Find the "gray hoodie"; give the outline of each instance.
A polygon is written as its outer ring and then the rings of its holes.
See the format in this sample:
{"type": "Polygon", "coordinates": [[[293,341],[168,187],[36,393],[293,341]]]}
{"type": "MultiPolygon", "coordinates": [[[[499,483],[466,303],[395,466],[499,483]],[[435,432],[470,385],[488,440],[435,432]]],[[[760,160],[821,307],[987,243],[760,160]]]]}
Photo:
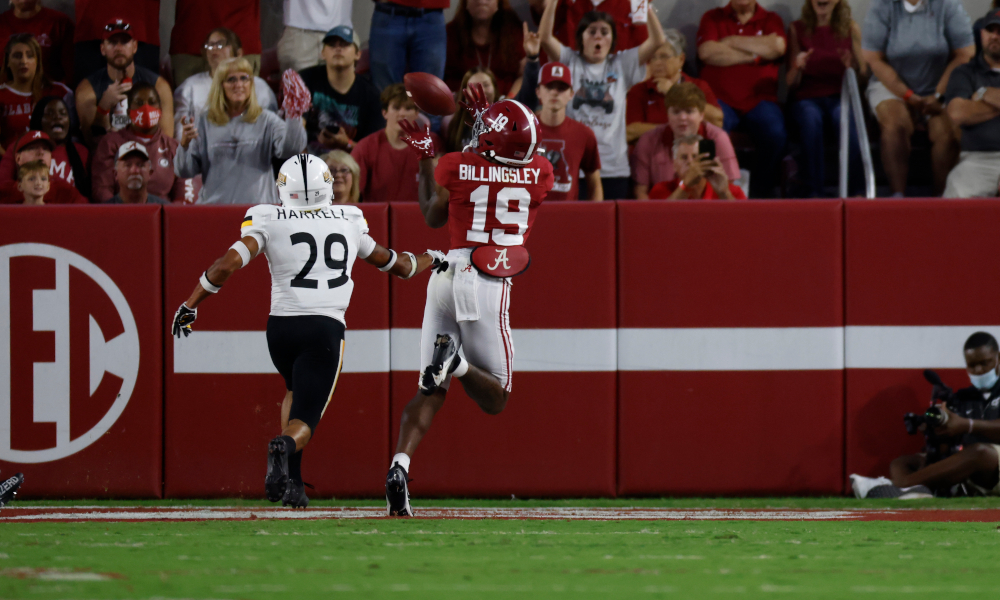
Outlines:
{"type": "Polygon", "coordinates": [[[264,111],[254,123],[248,123],[239,118],[232,119],[224,126],[213,125],[207,121],[207,112],[200,115],[197,121],[198,138],[191,141],[187,149],[179,145],[174,161],[177,176],[187,178],[202,175],[204,183],[196,204],[279,204],[271,162],[272,158],[284,159],[302,151],[307,143],[306,133],[300,119],[283,120],[271,111],[264,111]]]}

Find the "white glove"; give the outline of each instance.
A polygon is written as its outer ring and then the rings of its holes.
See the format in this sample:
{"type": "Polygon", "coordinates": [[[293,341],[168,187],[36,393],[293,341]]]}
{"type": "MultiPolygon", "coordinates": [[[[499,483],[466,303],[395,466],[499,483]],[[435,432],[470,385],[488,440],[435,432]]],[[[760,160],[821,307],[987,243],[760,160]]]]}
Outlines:
{"type": "Polygon", "coordinates": [[[426,254],[433,258],[433,262],[431,268],[436,272],[444,272],[450,267],[446,256],[442,251],[427,249],[426,254]]]}

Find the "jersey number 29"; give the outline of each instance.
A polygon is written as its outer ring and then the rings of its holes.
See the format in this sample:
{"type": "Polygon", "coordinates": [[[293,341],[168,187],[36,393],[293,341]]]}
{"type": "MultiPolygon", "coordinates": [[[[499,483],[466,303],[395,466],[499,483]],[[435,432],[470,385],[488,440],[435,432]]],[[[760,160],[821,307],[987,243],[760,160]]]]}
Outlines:
{"type": "MultiPolygon", "coordinates": [[[[349,279],[346,268],[347,264],[348,247],[346,238],[338,233],[329,234],[324,243],[324,257],[326,266],[332,270],[343,270],[341,275],[327,281],[328,288],[332,289],[344,285],[349,279]],[[335,243],[343,247],[343,259],[334,259],[332,255],[332,248],[335,243]]],[[[318,281],[306,277],[316,263],[318,252],[316,240],[310,233],[301,232],[290,235],[292,245],[305,243],[309,245],[310,254],[303,268],[290,282],[291,287],[314,289],[318,289],[318,281]]]]}
{"type": "MultiPolygon", "coordinates": [[[[527,231],[529,210],[531,198],[527,189],[515,187],[505,187],[497,192],[495,215],[497,221],[504,225],[518,225],[518,232],[514,234],[508,233],[502,228],[493,228],[492,233],[493,244],[503,246],[514,246],[523,244],[523,234],[527,231]],[[514,211],[510,205],[511,201],[516,201],[517,205],[514,211]]],[[[489,197],[490,187],[486,185],[480,185],[470,194],[469,199],[474,205],[472,228],[467,231],[467,241],[486,244],[490,242],[491,233],[486,231],[487,212],[489,207],[489,197]]]]}

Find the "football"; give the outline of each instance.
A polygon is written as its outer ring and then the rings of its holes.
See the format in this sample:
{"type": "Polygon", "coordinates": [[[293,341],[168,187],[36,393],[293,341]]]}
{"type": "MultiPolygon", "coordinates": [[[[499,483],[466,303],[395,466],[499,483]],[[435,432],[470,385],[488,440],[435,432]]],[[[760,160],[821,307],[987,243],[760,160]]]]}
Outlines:
{"type": "Polygon", "coordinates": [[[411,72],[404,75],[404,83],[407,93],[421,110],[433,115],[443,116],[452,114],[457,110],[453,94],[442,80],[431,74],[419,72],[411,72]]]}

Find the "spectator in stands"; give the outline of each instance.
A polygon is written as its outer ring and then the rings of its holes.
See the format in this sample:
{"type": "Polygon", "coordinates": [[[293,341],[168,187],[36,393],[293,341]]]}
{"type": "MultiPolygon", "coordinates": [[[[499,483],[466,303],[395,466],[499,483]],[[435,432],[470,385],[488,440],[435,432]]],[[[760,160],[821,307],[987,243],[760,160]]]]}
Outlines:
{"type": "Polygon", "coordinates": [[[0,147],[5,148],[11,144],[22,134],[28,131],[29,120],[35,105],[43,96],[57,96],[63,98],[68,104],[73,104],[73,94],[63,83],[54,83],[45,75],[40,56],[40,45],[30,34],[15,34],[7,43],[4,53],[3,69],[0,73],[0,147]]]}
{"type": "Polygon", "coordinates": [[[663,30],[651,4],[648,17],[648,37],[639,47],[613,53],[616,47],[616,29],[614,19],[606,13],[590,12],[580,21],[576,34],[579,51],[571,50],[553,36],[553,26],[558,0],[548,0],[539,30],[542,45],[548,56],[557,58],[571,69],[575,93],[567,112],[569,116],[591,128],[597,137],[602,168],[602,185],[605,199],[625,199],[629,193],[629,170],[625,120],[626,96],[629,89],[644,78],[643,64],[649,60],[657,48],[665,42],[663,30]]]}
{"type": "MultiPolygon", "coordinates": [[[[210,32],[204,42],[202,51],[208,70],[192,74],[177,87],[174,93],[174,105],[175,137],[180,138],[182,129],[181,120],[187,116],[194,122],[206,108],[213,77],[217,68],[224,60],[244,56],[240,37],[231,30],[224,28],[216,28],[210,32]]],[[[254,80],[258,103],[266,110],[277,112],[278,107],[275,95],[267,83],[259,77],[255,76],[254,80]]]]}
{"type": "Polygon", "coordinates": [[[682,69],[686,59],[686,37],[676,29],[665,30],[666,43],[656,50],[647,64],[647,79],[631,88],[628,93],[626,116],[628,142],[633,143],[646,133],[667,122],[667,115],[664,96],[673,85],[680,82],[689,82],[699,87],[706,97],[705,120],[710,123],[719,127],[723,127],[723,114],[719,102],[711,88],[706,82],[683,73],[682,69]]]}
{"type": "Polygon", "coordinates": [[[144,144],[134,141],[123,143],[118,150],[114,168],[115,175],[118,191],[114,196],[107,200],[107,204],[156,204],[165,205],[170,203],[165,199],[149,193],[148,184],[153,173],[153,165],[147,148],[144,144]]]}
{"type": "MultiPolygon", "coordinates": [[[[40,131],[28,131],[19,138],[14,147],[14,159],[18,168],[28,163],[39,161],[49,169],[52,162],[52,151],[56,147],[46,134],[40,131]]],[[[50,189],[45,195],[45,204],[61,204],[86,203],[87,199],[74,187],[56,178],[49,176],[50,189]]],[[[7,181],[0,184],[0,204],[9,204],[20,203],[24,198],[23,193],[17,189],[17,181],[7,181]]]]}
{"type": "Polygon", "coordinates": [[[300,74],[312,97],[312,107],[306,118],[310,147],[316,154],[331,149],[342,149],[351,151],[356,143],[366,136],[385,127],[385,121],[378,109],[380,103],[379,92],[369,80],[355,74],[355,68],[360,56],[360,41],[355,31],[349,26],[339,26],[328,31],[323,41],[322,57],[326,64],[305,69],[300,74]]]}
{"type": "MultiPolygon", "coordinates": [[[[806,0],[802,9],[802,18],[793,22],[788,33],[788,44],[786,82],[795,99],[792,103],[792,113],[800,131],[803,157],[801,173],[807,189],[806,197],[822,197],[825,178],[824,129],[835,129],[839,140],[841,112],[841,90],[843,77],[847,68],[852,68],[863,78],[867,76],[867,67],[861,56],[860,27],[851,17],[851,10],[847,0],[806,0]]],[[[850,145],[852,163],[860,169],[860,152],[855,125],[852,118],[850,145]]]]}
{"type": "Polygon", "coordinates": [[[71,19],[65,13],[42,6],[41,0],[12,0],[10,9],[0,14],[0,40],[8,40],[16,34],[30,34],[36,39],[41,49],[43,70],[51,79],[72,86],[73,62],[73,47],[74,27],[71,19]]]}
{"type": "Polygon", "coordinates": [[[949,198],[982,197],[997,197],[1000,178],[1000,9],[996,9],[986,17],[980,34],[983,52],[967,63],[956,68],[950,77],[946,95],[948,116],[962,128],[960,160],[949,175],[944,195],[949,198]]]}
{"type": "Polygon", "coordinates": [[[375,0],[375,12],[372,17],[369,39],[378,41],[369,47],[370,70],[373,83],[379,91],[392,84],[401,82],[406,72],[426,72],[443,79],[445,70],[447,45],[447,36],[443,10],[450,8],[450,0],[375,0]]]}
{"type": "Polygon", "coordinates": [[[108,202],[119,190],[117,186],[119,182],[116,173],[116,163],[120,158],[119,149],[130,143],[140,143],[147,151],[150,173],[147,177],[151,195],[180,201],[184,193],[184,181],[175,175],[174,161],[179,141],[165,135],[159,126],[161,115],[161,103],[156,88],[149,84],[137,84],[128,93],[130,123],[125,129],[107,134],[101,140],[94,153],[92,168],[93,178],[92,201],[97,202],[108,202]],[[149,151],[154,155],[149,157],[149,151]]]}
{"type": "Polygon", "coordinates": [[[1000,0],[993,0],[991,9],[988,11],[987,15],[975,21],[973,25],[973,35],[976,48],[976,54],[977,56],[981,54],[983,50],[981,39],[981,32],[985,25],[986,20],[996,9],[1000,9],[1000,0]]]}
{"type": "MultiPolygon", "coordinates": [[[[89,155],[86,146],[73,140],[73,135],[78,134],[71,124],[68,107],[63,99],[55,96],[46,96],[39,100],[31,116],[29,130],[44,132],[55,145],[50,155],[49,172],[50,176],[76,187],[81,194],[90,197],[90,176],[87,168],[89,155]]],[[[14,144],[10,144],[0,163],[0,184],[16,180],[18,167],[15,159],[14,144]]]]}
{"type": "MultiPolygon", "coordinates": [[[[404,85],[400,83],[387,86],[381,94],[382,115],[386,123],[385,129],[364,138],[355,147],[351,154],[359,166],[358,181],[362,200],[366,202],[418,201],[419,157],[400,136],[402,131],[398,122],[402,119],[416,121],[418,117],[417,107],[407,93],[404,85]]],[[[443,143],[437,135],[431,133],[436,155],[443,153],[443,143]]]]}
{"type": "Polygon", "coordinates": [[[257,101],[252,65],[245,58],[235,58],[221,64],[215,73],[206,111],[193,124],[186,117],[179,146],[175,159],[175,174],[188,179],[202,174],[203,184],[198,200],[198,204],[244,204],[279,203],[271,165],[273,159],[283,160],[305,149],[306,135],[300,118],[283,120],[274,113],[262,109],[257,101]]]}
{"type": "Polygon", "coordinates": [[[701,74],[719,98],[724,115],[724,128],[728,133],[739,127],[746,130],[752,137],[755,148],[755,160],[751,170],[751,196],[759,198],[774,198],[780,164],[786,147],[787,136],[783,113],[777,102],[778,78],[781,60],[786,50],[785,26],[780,16],[763,8],[754,0],[731,0],[725,7],[709,10],[702,17],[698,31],[698,56],[704,64],[701,74]]]}
{"type": "Polygon", "coordinates": [[[22,205],[45,205],[44,198],[51,189],[49,177],[48,168],[42,161],[37,160],[25,164],[18,168],[17,177],[17,190],[23,194],[22,205]]]}
{"type": "Polygon", "coordinates": [[[926,128],[932,144],[931,155],[935,195],[942,194],[948,174],[958,159],[958,129],[944,110],[942,102],[951,72],[975,55],[970,18],[958,0],[874,0],[864,23],[862,39],[863,58],[871,68],[873,76],[867,88],[868,101],[880,124],[882,162],[894,197],[904,197],[908,177],[912,135],[917,127],[926,128]]]}
{"type": "Polygon", "coordinates": [[[538,150],[552,163],[554,183],[545,200],[580,200],[580,171],[584,172],[587,199],[593,201],[603,201],[603,189],[601,183],[600,161],[596,136],[591,129],[566,116],[566,107],[573,97],[572,79],[569,67],[559,62],[550,62],[543,66],[536,93],[541,105],[537,113],[539,120],[538,150]]]}
{"type": "Polygon", "coordinates": [[[328,166],[334,178],[332,186],[334,196],[333,203],[338,204],[357,204],[360,200],[360,191],[358,182],[360,178],[360,167],[350,154],[341,150],[334,150],[321,157],[328,166]]]}
{"type": "Polygon", "coordinates": [[[745,200],[746,197],[741,188],[731,183],[722,165],[717,159],[709,158],[707,154],[699,154],[699,143],[703,138],[697,134],[675,138],[673,145],[673,159],[677,175],[671,180],[657,183],[649,190],[649,199],[690,200],[745,200]]]}
{"type": "Polygon", "coordinates": [[[454,18],[447,24],[447,54],[449,58],[446,64],[444,81],[452,90],[456,90],[466,72],[475,67],[485,67],[493,72],[497,80],[499,96],[514,97],[521,86],[522,60],[524,56],[521,21],[506,0],[460,0],[454,18]]]}
{"type": "Polygon", "coordinates": [[[127,93],[133,85],[146,84],[154,85],[161,99],[161,110],[160,127],[165,135],[173,137],[173,99],[169,84],[154,71],[149,70],[135,62],[138,42],[133,36],[134,30],[128,22],[116,21],[108,24],[100,50],[107,61],[100,69],[86,76],[76,89],[76,107],[82,132],[87,140],[91,141],[107,132],[121,130],[129,124],[127,93]]]}
{"type": "Polygon", "coordinates": [[[729,180],[734,181],[740,179],[740,170],[733,146],[727,133],[721,128],[705,121],[706,98],[702,90],[693,83],[682,82],[670,87],[664,100],[668,117],[667,123],[659,126],[642,136],[636,144],[633,160],[632,175],[635,187],[635,197],[641,200],[648,199],[650,188],[658,183],[674,180],[677,174],[673,158],[675,140],[684,137],[698,135],[715,143],[717,160],[722,165],[729,180]]]}
{"type": "Polygon", "coordinates": [[[972,385],[954,392],[942,386],[935,386],[934,397],[947,421],[933,432],[947,449],[935,448],[941,460],[934,461],[927,452],[900,456],[889,465],[890,478],[850,475],[853,490],[857,498],[930,498],[933,491],[940,495],[952,495],[953,486],[959,486],[958,495],[1000,495],[1000,475],[997,470],[1000,454],[1000,375],[1000,347],[993,336],[985,332],[975,332],[964,343],[964,357],[967,373],[972,385]]]}
{"type": "Polygon", "coordinates": [[[476,84],[481,84],[490,103],[497,101],[497,81],[492,71],[484,67],[474,67],[465,74],[456,93],[456,112],[442,120],[442,128],[445,133],[445,146],[446,152],[460,152],[471,143],[472,126],[466,122],[467,111],[459,105],[465,101],[465,90],[476,84]]]}
{"type": "MultiPolygon", "coordinates": [[[[560,4],[555,15],[554,35],[563,45],[579,52],[576,33],[579,24],[587,13],[598,10],[611,16],[616,26],[616,49],[625,50],[637,47],[647,39],[647,15],[642,2],[634,3],[628,0],[575,0],[560,4]]],[[[532,17],[539,22],[545,6],[545,0],[530,0],[532,17]]],[[[559,57],[549,57],[553,61],[559,57]]]]}
{"type": "Polygon", "coordinates": [[[155,73],[159,73],[159,24],[160,0],[74,0],[75,10],[74,85],[78,85],[81,80],[94,72],[104,68],[106,61],[103,49],[110,27],[119,22],[126,25],[130,36],[138,43],[132,53],[138,66],[155,73]]]}
{"type": "Polygon", "coordinates": [[[288,69],[299,71],[322,63],[321,54],[327,32],[340,24],[351,28],[352,8],[353,0],[284,0],[283,20],[284,26],[282,34],[277,44],[277,58],[282,72],[288,69]]]}
{"type": "Polygon", "coordinates": [[[213,0],[209,3],[202,0],[176,0],[175,25],[172,30],[169,49],[173,74],[173,85],[176,90],[191,76],[212,69],[206,53],[217,48],[209,48],[206,39],[213,33],[220,30],[229,32],[225,40],[217,40],[213,43],[238,41],[231,56],[243,56],[253,65],[255,74],[259,74],[262,49],[260,31],[260,3],[243,0],[213,0]]]}

